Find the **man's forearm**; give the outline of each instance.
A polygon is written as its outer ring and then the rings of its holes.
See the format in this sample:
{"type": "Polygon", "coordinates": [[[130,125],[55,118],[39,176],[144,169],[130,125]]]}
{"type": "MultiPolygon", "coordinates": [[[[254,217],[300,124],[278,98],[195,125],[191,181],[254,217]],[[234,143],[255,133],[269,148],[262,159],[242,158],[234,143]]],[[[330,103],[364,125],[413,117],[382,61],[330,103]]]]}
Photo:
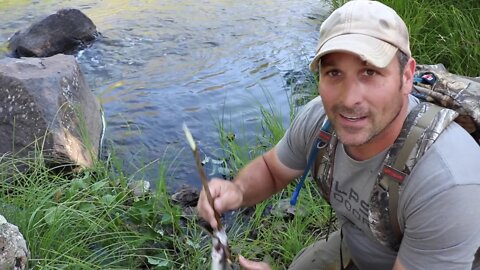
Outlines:
{"type": "Polygon", "coordinates": [[[233,182],[238,185],[242,191],[243,195],[243,199],[242,206],[251,206],[256,204],[268,198],[273,195],[276,191],[274,180],[262,156],[259,156],[242,169],[233,182]]]}
{"type": "Polygon", "coordinates": [[[299,171],[289,169],[282,164],[281,164],[276,155],[275,150],[271,150],[262,156],[260,156],[255,159],[244,168],[240,172],[233,182],[239,186],[243,193],[243,199],[242,206],[251,206],[264,200],[286,187],[290,181],[296,177],[299,173],[299,171]]]}
{"type": "Polygon", "coordinates": [[[400,261],[398,257],[397,256],[393,269],[391,270],[405,270],[405,268],[400,261]]]}

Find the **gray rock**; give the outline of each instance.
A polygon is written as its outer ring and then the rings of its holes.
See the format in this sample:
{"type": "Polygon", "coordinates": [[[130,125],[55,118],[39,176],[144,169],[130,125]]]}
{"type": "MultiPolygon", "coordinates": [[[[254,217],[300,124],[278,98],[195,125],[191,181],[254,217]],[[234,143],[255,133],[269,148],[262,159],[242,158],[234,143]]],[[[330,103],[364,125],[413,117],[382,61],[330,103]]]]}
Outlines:
{"type": "Polygon", "coordinates": [[[95,25],[88,17],[79,10],[75,9],[63,9],[34,24],[24,31],[19,31],[12,36],[9,41],[8,47],[12,55],[16,57],[46,57],[61,53],[70,53],[77,49],[83,48],[95,40],[98,35],[95,25]]]}
{"type": "Polygon", "coordinates": [[[74,57],[61,54],[46,58],[6,58],[0,60],[0,155],[7,153],[20,157],[30,156],[40,149],[44,151],[45,156],[55,164],[70,164],[76,166],[87,167],[91,166],[98,156],[103,128],[101,109],[99,103],[87,85],[83,75],[74,57]]]}
{"type": "Polygon", "coordinates": [[[29,251],[27,247],[26,242],[18,227],[14,225],[7,222],[4,217],[0,215],[2,221],[0,224],[0,269],[7,269],[22,270],[26,269],[26,266],[29,254],[29,251]]]}
{"type": "Polygon", "coordinates": [[[151,191],[151,183],[145,180],[134,180],[128,183],[128,187],[132,192],[133,196],[136,198],[142,197],[148,195],[151,191]]]}

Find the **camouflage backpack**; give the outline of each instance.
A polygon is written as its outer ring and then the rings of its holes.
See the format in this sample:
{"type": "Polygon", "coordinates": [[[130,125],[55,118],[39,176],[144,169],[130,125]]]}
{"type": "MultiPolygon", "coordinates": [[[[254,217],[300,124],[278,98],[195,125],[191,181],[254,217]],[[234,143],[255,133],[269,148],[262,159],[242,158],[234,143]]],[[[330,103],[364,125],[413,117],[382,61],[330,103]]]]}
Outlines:
{"type": "MultiPolygon", "coordinates": [[[[388,151],[381,170],[377,174],[377,180],[371,193],[368,214],[369,226],[377,240],[385,246],[398,250],[403,236],[401,232],[397,217],[397,210],[399,195],[399,187],[418,161],[443,131],[452,121],[456,121],[470,133],[480,145],[480,78],[471,78],[449,73],[441,63],[437,65],[419,65],[416,70],[414,88],[411,93],[424,101],[418,105],[410,112],[405,121],[399,136],[388,151]]],[[[310,169],[324,199],[329,202],[332,185],[334,164],[337,141],[333,128],[329,125],[327,120],[324,124],[312,149],[306,171],[310,169]]],[[[297,185],[297,190],[301,189],[297,185]]]]}
{"type": "Polygon", "coordinates": [[[456,111],[460,115],[454,120],[468,131],[476,141],[480,144],[480,77],[473,78],[449,73],[441,63],[436,65],[418,65],[415,75],[415,84],[413,94],[421,99],[456,111]]]}

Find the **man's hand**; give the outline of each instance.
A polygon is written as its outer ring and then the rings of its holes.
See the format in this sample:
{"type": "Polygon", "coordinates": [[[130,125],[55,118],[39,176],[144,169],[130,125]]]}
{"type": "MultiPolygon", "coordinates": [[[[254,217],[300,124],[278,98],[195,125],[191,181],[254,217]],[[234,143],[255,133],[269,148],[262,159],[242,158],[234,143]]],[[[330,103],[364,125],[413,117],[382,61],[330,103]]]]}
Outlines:
{"type": "Polygon", "coordinates": [[[260,262],[248,260],[247,259],[240,255],[239,258],[239,262],[241,267],[246,270],[271,270],[271,268],[268,264],[264,262],[260,262]]]}
{"type": "MultiPolygon", "coordinates": [[[[214,207],[216,211],[220,214],[226,211],[236,209],[240,207],[243,200],[243,193],[239,186],[230,181],[224,180],[217,178],[213,178],[209,183],[209,187],[212,198],[214,202],[214,207]]],[[[218,228],[217,222],[215,218],[214,212],[207,199],[204,189],[202,188],[197,205],[197,209],[200,216],[209,223],[212,228],[218,228]]]]}

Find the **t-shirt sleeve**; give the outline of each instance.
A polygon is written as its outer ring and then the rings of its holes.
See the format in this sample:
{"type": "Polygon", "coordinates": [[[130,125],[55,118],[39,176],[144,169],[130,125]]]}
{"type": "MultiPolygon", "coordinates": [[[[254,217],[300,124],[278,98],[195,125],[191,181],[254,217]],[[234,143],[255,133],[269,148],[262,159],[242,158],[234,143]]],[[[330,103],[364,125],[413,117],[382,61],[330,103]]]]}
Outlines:
{"type": "Polygon", "coordinates": [[[317,97],[305,105],[297,115],[281,140],[277,143],[276,148],[277,154],[281,162],[286,166],[293,169],[300,170],[304,169],[307,163],[307,157],[314,140],[317,132],[320,128],[321,122],[324,115],[324,109],[320,97],[317,97]]]}
{"type": "Polygon", "coordinates": [[[419,206],[406,217],[406,226],[404,230],[404,235],[398,255],[400,261],[406,269],[471,269],[473,260],[480,243],[480,206],[478,198],[480,191],[480,185],[458,185],[441,192],[419,206]]]}
{"type": "Polygon", "coordinates": [[[400,224],[404,224],[404,235],[398,255],[401,262],[407,269],[471,269],[474,256],[480,245],[480,181],[478,167],[480,156],[477,145],[465,131],[453,122],[439,137],[432,147],[419,161],[411,173],[412,179],[406,180],[406,185],[399,203],[401,214],[399,218],[400,224]]]}

